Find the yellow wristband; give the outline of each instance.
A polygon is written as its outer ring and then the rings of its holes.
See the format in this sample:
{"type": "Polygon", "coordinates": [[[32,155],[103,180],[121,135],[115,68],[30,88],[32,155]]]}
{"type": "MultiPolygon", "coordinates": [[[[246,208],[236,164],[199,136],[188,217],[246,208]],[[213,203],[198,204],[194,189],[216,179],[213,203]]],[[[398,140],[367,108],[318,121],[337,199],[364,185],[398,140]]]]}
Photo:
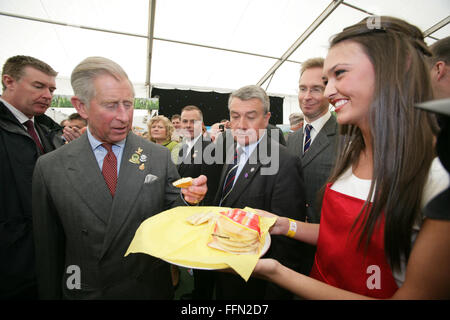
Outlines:
{"type": "Polygon", "coordinates": [[[293,238],[295,236],[297,229],[297,225],[295,221],[291,219],[288,218],[289,222],[289,229],[286,235],[291,238],[293,238]]]}

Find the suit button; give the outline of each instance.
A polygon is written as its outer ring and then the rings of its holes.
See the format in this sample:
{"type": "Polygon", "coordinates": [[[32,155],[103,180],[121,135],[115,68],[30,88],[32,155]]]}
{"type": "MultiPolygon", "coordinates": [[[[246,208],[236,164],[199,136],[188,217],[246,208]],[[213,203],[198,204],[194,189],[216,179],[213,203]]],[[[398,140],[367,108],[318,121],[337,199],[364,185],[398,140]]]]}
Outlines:
{"type": "Polygon", "coordinates": [[[305,206],[307,207],[305,208],[309,208],[309,206],[310,206],[307,202],[305,206]]]}
{"type": "Polygon", "coordinates": [[[87,235],[88,234],[88,230],[87,229],[83,229],[81,230],[83,234],[87,235]]]}

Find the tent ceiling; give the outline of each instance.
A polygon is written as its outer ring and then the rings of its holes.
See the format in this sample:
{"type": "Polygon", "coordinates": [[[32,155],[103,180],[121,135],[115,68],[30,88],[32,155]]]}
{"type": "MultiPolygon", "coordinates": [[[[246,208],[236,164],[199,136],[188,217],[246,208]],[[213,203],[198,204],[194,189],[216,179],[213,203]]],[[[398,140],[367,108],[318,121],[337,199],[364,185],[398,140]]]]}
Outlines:
{"type": "MultiPolygon", "coordinates": [[[[309,57],[326,56],[329,38],[343,28],[360,20],[370,14],[398,16],[416,25],[426,32],[432,32],[426,40],[429,44],[450,34],[450,0],[412,0],[407,2],[387,0],[351,0],[341,1],[319,0],[312,1],[294,0],[191,0],[156,0],[150,79],[152,85],[182,88],[210,88],[218,91],[235,89],[247,84],[256,84],[265,80],[261,85],[271,94],[296,95],[300,63],[309,57]],[[272,68],[325,10],[334,5],[338,5],[324,20],[287,58],[275,71],[274,76],[265,76],[272,68]],[[440,23],[444,25],[437,30],[430,29],[440,23]]],[[[59,94],[72,94],[68,81],[72,69],[86,56],[97,55],[109,57],[123,66],[135,84],[138,97],[146,95],[147,54],[150,5],[152,0],[22,0],[0,1],[0,37],[3,41],[0,56],[0,64],[12,55],[21,54],[31,55],[46,61],[59,72],[57,82],[59,94]]]]}

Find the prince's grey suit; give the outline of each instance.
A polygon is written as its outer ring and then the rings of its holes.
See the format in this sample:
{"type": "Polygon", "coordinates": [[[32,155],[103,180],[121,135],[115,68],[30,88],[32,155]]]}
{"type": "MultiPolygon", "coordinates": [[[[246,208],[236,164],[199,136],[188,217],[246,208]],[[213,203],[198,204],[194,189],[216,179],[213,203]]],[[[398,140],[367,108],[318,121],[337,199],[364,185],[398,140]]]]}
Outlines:
{"type": "Polygon", "coordinates": [[[288,150],[293,154],[300,157],[302,165],[306,192],[306,201],[308,222],[315,223],[320,223],[321,201],[317,199],[317,193],[326,182],[330,174],[335,162],[337,150],[338,124],[334,115],[332,115],[319,132],[305,154],[303,152],[303,130],[301,129],[290,135],[287,144],[288,150]]]}
{"type": "Polygon", "coordinates": [[[169,265],[161,260],[142,254],[124,255],[137,229],[142,221],[168,208],[183,204],[179,190],[173,187],[171,182],[179,178],[175,165],[171,161],[170,154],[167,149],[129,133],[127,137],[122,156],[120,171],[114,199],[110,194],[89,142],[87,134],[53,152],[40,157],[36,165],[33,178],[33,218],[37,263],[37,273],[40,297],[46,299],[171,299],[173,295],[169,265]],[[68,286],[67,282],[72,283],[73,266],[80,268],[80,289],[68,286]],[[130,162],[132,154],[146,155],[140,164],[130,162]]]}

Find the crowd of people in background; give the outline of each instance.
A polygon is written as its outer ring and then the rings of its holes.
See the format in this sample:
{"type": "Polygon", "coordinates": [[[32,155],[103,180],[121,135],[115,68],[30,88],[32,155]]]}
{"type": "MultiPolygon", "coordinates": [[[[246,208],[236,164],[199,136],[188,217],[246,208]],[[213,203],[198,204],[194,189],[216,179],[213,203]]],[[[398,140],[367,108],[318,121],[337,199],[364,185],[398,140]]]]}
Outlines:
{"type": "Polygon", "coordinates": [[[263,88],[249,84],[230,93],[228,103],[229,117],[206,127],[201,109],[194,105],[180,106],[179,114],[154,116],[148,119],[146,132],[132,132],[134,89],[125,70],[114,61],[101,57],[88,57],[76,66],[70,78],[74,93],[71,102],[77,111],[59,124],[44,114],[56,89],[56,71],[46,63],[30,56],[14,56],[7,60],[2,69],[3,92],[0,98],[0,299],[172,299],[180,278],[180,269],[150,255],[138,254],[123,256],[141,222],[165,210],[179,206],[251,207],[261,215],[275,218],[269,250],[258,262],[250,279],[246,282],[236,273],[194,269],[193,291],[184,298],[193,300],[352,299],[380,298],[421,299],[450,299],[450,223],[449,196],[450,36],[427,47],[420,29],[400,19],[381,16],[379,28],[370,28],[366,19],[345,29],[332,38],[327,57],[315,57],[303,62],[299,75],[299,111],[289,115],[290,129],[285,133],[271,124],[270,99],[263,88]],[[74,265],[82,270],[82,283],[70,285],[70,270],[74,265]],[[181,177],[194,177],[192,186],[179,190],[171,184],[181,177]],[[440,98],[438,108],[418,104],[440,98]]]}

